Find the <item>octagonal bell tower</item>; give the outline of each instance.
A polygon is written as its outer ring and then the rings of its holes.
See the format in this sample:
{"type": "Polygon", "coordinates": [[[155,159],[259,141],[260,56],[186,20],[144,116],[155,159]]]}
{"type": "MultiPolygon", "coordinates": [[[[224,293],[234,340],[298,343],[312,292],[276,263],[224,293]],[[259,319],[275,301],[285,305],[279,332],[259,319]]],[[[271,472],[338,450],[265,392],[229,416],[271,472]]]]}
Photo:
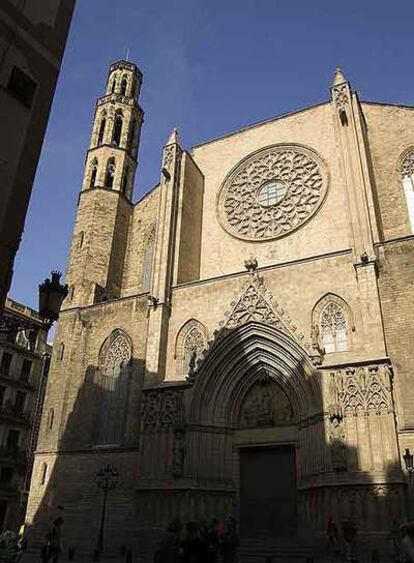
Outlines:
{"type": "Polygon", "coordinates": [[[82,306],[119,297],[120,293],[127,236],[133,206],[131,201],[132,197],[141,129],[143,121],[143,111],[138,103],[143,75],[135,64],[124,60],[113,63],[110,67],[106,87],[106,94],[97,100],[92,130],[90,146],[86,156],[85,171],[79,198],[77,215],[67,273],[69,293],[63,307],[82,306]]]}

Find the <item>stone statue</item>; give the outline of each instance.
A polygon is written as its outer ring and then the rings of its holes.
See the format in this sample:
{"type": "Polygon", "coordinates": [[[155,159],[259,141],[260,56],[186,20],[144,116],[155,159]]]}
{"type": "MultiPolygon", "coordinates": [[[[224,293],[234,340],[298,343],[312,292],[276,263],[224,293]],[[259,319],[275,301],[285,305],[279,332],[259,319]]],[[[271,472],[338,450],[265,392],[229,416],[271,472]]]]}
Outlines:
{"type": "Polygon", "coordinates": [[[173,476],[178,477],[183,475],[184,469],[184,461],[186,448],[185,443],[185,434],[184,430],[180,429],[176,429],[174,433],[173,456],[172,468],[172,472],[173,476]]]}
{"type": "Polygon", "coordinates": [[[332,416],[331,420],[330,429],[330,442],[331,456],[332,466],[334,470],[346,470],[346,457],[345,434],[343,430],[342,419],[338,416],[332,416]]]}

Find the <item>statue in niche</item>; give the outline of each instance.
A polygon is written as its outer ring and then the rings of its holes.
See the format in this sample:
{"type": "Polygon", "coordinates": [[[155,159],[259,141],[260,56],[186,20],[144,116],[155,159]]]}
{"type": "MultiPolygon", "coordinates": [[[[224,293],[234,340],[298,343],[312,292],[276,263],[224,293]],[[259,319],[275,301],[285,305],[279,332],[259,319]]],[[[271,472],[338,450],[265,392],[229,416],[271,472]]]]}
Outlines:
{"type": "Polygon", "coordinates": [[[345,434],[343,428],[343,422],[340,416],[333,415],[330,420],[330,442],[331,456],[332,466],[334,470],[346,470],[346,457],[345,434]]]}
{"type": "Polygon", "coordinates": [[[250,428],[272,426],[279,424],[288,424],[293,422],[294,418],[292,406],[289,400],[281,387],[272,380],[266,380],[258,383],[251,388],[246,397],[241,410],[240,423],[242,427],[250,428]]]}
{"type": "Polygon", "coordinates": [[[172,473],[174,477],[179,477],[183,475],[184,469],[184,461],[186,448],[185,443],[185,432],[182,428],[174,430],[173,458],[172,469],[172,473]]]}

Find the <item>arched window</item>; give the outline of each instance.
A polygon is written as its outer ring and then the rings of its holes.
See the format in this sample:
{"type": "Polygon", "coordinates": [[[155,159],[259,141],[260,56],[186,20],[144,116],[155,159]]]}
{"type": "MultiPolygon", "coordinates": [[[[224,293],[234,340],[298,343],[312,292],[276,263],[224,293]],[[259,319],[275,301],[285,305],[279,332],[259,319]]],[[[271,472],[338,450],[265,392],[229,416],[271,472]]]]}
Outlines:
{"type": "Polygon", "coordinates": [[[323,309],[320,316],[320,331],[323,347],[326,353],[339,352],[346,351],[348,348],[348,343],[346,321],[345,313],[339,304],[331,301],[323,309]]]}
{"type": "Polygon", "coordinates": [[[121,95],[126,95],[126,93],[128,82],[126,75],[124,75],[121,82],[121,87],[120,91],[121,95]]]}
{"type": "Polygon", "coordinates": [[[178,361],[177,369],[180,376],[189,374],[192,366],[201,355],[205,349],[207,344],[207,331],[203,324],[193,318],[185,323],[177,335],[176,344],[175,356],[178,361]]]}
{"type": "Polygon", "coordinates": [[[52,430],[54,422],[54,409],[52,408],[50,408],[48,413],[47,424],[47,428],[50,430],[52,430]]]}
{"type": "Polygon", "coordinates": [[[47,473],[47,464],[45,463],[42,464],[41,473],[41,485],[43,485],[46,483],[47,473]]]}
{"type": "Polygon", "coordinates": [[[404,192],[407,206],[409,219],[410,223],[411,232],[414,232],[414,149],[407,152],[402,162],[401,173],[404,192]]]}
{"type": "Polygon", "coordinates": [[[105,132],[106,124],[106,114],[104,113],[100,123],[100,125],[98,137],[98,145],[101,145],[103,142],[105,132]]]}
{"type": "Polygon", "coordinates": [[[127,166],[124,172],[123,178],[122,181],[121,191],[125,196],[128,185],[129,173],[129,167],[127,166]]]}
{"type": "Polygon", "coordinates": [[[122,444],[126,417],[130,376],[130,362],[132,354],[132,347],[128,337],[121,329],[116,329],[105,341],[100,351],[98,383],[100,388],[99,415],[97,429],[96,443],[101,445],[106,444],[122,444]]]}
{"type": "Polygon", "coordinates": [[[147,237],[144,240],[143,268],[142,292],[146,292],[150,290],[151,281],[152,273],[152,266],[155,244],[156,228],[153,224],[148,231],[147,237]]]}
{"type": "Polygon", "coordinates": [[[116,77],[114,76],[112,80],[112,82],[110,90],[110,94],[113,94],[115,92],[116,84],[116,77]]]}
{"type": "Polygon", "coordinates": [[[112,144],[116,146],[119,146],[121,139],[122,130],[123,122],[123,117],[122,110],[117,110],[115,114],[114,122],[114,126],[112,140],[112,144]]]}
{"type": "Polygon", "coordinates": [[[65,347],[63,342],[61,342],[59,346],[58,357],[59,360],[62,361],[64,357],[64,355],[65,347]]]}
{"type": "Polygon", "coordinates": [[[92,188],[96,187],[95,186],[97,174],[98,166],[98,160],[95,158],[94,158],[91,164],[91,171],[89,187],[92,188]]]}
{"type": "Polygon", "coordinates": [[[112,157],[108,159],[106,169],[104,187],[108,189],[112,189],[114,183],[115,169],[115,159],[112,157]]]}

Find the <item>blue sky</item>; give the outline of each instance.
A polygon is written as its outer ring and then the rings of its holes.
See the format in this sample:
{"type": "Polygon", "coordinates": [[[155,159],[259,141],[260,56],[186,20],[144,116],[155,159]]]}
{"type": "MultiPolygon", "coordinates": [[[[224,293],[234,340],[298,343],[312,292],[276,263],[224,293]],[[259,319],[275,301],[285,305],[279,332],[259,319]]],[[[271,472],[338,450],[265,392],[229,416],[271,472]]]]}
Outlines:
{"type": "Polygon", "coordinates": [[[78,0],[36,177],[22,242],[16,261],[11,297],[37,308],[37,284],[54,268],[65,270],[75,215],[77,196],[81,185],[85,153],[89,142],[95,99],[103,94],[108,65],[123,57],[128,46],[131,60],[137,63],[145,75],[140,101],[145,113],[134,199],[139,198],[158,181],[161,149],[173,127],[179,127],[183,147],[187,148],[252,123],[326,100],[335,68],[340,65],[362,99],[414,105],[413,40],[414,2],[410,0],[351,0],[344,2],[320,0],[78,0]]]}

